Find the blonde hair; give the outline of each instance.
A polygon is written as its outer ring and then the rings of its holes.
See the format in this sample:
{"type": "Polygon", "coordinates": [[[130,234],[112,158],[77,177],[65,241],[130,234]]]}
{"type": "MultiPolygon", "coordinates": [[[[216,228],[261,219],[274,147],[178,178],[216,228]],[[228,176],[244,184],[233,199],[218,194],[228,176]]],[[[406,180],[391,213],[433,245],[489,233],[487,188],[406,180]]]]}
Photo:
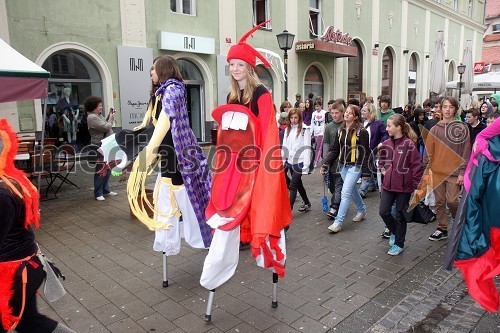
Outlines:
{"type": "Polygon", "coordinates": [[[236,80],[232,76],[230,77],[231,83],[231,90],[229,96],[228,103],[238,103],[246,105],[250,102],[256,89],[261,83],[251,65],[245,62],[246,74],[247,72],[246,78],[247,82],[245,87],[243,90],[243,96],[240,96],[240,89],[236,80]]]}
{"type": "Polygon", "coordinates": [[[390,120],[395,127],[401,127],[402,131],[402,133],[407,135],[411,140],[415,142],[418,140],[418,136],[413,130],[410,125],[406,122],[405,117],[400,114],[394,114],[389,117],[388,120],[390,120]]]}
{"type": "Polygon", "coordinates": [[[378,120],[378,115],[376,107],[371,103],[367,103],[362,107],[367,107],[370,113],[369,123],[371,123],[377,120],[378,120]]]}

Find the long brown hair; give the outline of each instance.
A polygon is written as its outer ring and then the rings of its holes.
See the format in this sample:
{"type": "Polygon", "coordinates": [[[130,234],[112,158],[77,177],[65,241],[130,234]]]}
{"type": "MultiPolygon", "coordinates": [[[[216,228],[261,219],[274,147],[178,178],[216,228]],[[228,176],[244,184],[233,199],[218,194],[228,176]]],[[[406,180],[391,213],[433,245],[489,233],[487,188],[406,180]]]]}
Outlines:
{"type": "Polygon", "coordinates": [[[418,136],[413,130],[409,124],[406,121],[403,115],[399,114],[393,114],[387,119],[391,121],[393,125],[397,127],[398,126],[402,128],[402,133],[407,135],[411,140],[415,142],[418,140],[418,136]]]}
{"type": "Polygon", "coordinates": [[[160,85],[166,81],[167,79],[174,78],[180,81],[183,81],[183,79],[176,60],[172,56],[168,55],[163,55],[155,60],[153,65],[158,77],[158,81],[160,85]]]}
{"type": "Polygon", "coordinates": [[[298,125],[297,134],[296,136],[297,138],[302,131],[303,122],[303,118],[302,113],[299,109],[295,108],[291,108],[288,113],[288,123],[286,135],[288,136],[291,130],[291,119],[290,121],[291,116],[296,114],[298,117],[298,125]]]}
{"type": "Polygon", "coordinates": [[[237,103],[248,104],[252,100],[253,94],[257,87],[261,84],[254,70],[249,63],[245,63],[246,73],[247,73],[246,78],[246,86],[243,90],[243,95],[240,99],[240,89],[236,80],[230,75],[231,86],[231,90],[229,96],[228,103],[237,103]]]}
{"type": "MultiPolygon", "coordinates": [[[[349,133],[347,133],[347,135],[351,136],[353,132],[356,132],[363,128],[363,126],[361,122],[361,116],[359,107],[355,105],[351,104],[349,105],[348,105],[345,112],[347,113],[349,109],[352,110],[353,114],[357,118],[349,129],[349,133]]],[[[341,129],[345,129],[346,127],[346,122],[344,121],[340,127],[341,129]]]]}

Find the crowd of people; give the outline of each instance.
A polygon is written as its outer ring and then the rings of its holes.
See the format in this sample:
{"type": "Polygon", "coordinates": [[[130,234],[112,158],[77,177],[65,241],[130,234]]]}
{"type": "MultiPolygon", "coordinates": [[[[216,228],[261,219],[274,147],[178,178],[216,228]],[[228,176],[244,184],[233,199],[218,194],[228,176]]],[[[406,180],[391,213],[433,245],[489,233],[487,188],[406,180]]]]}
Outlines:
{"type": "Polygon", "coordinates": [[[297,212],[306,212],[312,207],[301,177],[318,167],[331,193],[331,199],[326,215],[334,221],[328,228],[330,232],[337,233],[341,231],[352,199],[356,207],[356,213],[351,221],[360,222],[365,218],[367,207],[363,200],[371,192],[380,192],[379,214],[387,227],[380,236],[389,239],[388,255],[397,255],[403,252],[408,218],[407,212],[412,197],[417,198],[411,202],[424,201],[439,223],[436,229],[428,240],[439,241],[448,238],[448,209],[452,219],[455,217],[463,186],[465,167],[468,161],[474,141],[478,134],[500,116],[498,109],[499,95],[493,95],[481,102],[474,101],[469,110],[462,111],[457,100],[450,96],[425,100],[421,105],[406,105],[401,113],[397,113],[392,109],[391,98],[386,95],[378,96],[376,105],[372,97],[368,97],[362,102],[354,98],[346,102],[341,98],[329,101],[327,111],[322,109],[322,98],[310,94],[304,102],[297,93],[294,109],[289,101],[283,102],[277,115],[283,157],[292,210],[298,193],[303,201],[297,212]]]}

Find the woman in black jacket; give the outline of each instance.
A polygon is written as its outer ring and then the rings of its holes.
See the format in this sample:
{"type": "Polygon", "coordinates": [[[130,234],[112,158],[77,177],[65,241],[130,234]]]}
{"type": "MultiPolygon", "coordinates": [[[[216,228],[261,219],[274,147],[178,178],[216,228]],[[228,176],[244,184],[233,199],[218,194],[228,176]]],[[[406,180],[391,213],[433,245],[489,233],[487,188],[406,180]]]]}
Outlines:
{"type": "Polygon", "coordinates": [[[335,160],[339,160],[338,165],[344,183],[342,188],[341,197],[341,201],[338,213],[333,224],[328,227],[329,230],[335,233],[340,231],[346,215],[349,208],[351,196],[355,203],[357,208],[357,212],[352,221],[358,222],[365,218],[366,212],[366,206],[356,188],[356,183],[361,175],[363,180],[370,180],[370,171],[368,166],[369,154],[370,150],[369,145],[369,136],[367,131],[360,122],[361,117],[359,107],[349,104],[344,115],[344,124],[342,125],[332,146],[324,160],[321,170],[321,174],[325,175],[335,160]]]}

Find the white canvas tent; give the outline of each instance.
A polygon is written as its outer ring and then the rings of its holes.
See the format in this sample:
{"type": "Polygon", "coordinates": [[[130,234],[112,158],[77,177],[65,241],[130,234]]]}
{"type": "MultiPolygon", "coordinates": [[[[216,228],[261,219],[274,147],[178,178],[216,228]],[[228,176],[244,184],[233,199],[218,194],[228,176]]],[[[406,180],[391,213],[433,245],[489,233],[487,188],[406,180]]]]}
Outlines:
{"type": "MultiPolygon", "coordinates": [[[[47,98],[48,92],[48,80],[50,73],[27,58],[13,48],[0,38],[0,103],[32,99],[47,98]]],[[[41,151],[43,151],[46,111],[46,102],[43,109],[42,128],[41,151]]],[[[40,175],[38,178],[38,189],[40,189],[40,175]]]]}
{"type": "Polygon", "coordinates": [[[46,98],[48,91],[48,80],[50,73],[34,63],[14,49],[2,39],[0,39],[0,70],[0,103],[14,101],[32,99],[46,98]]]}
{"type": "MultiPolygon", "coordinates": [[[[472,91],[495,91],[500,90],[500,72],[489,72],[481,74],[475,75],[474,74],[472,91]]],[[[456,81],[451,81],[446,83],[446,89],[458,89],[458,80],[454,80],[456,81]]]]}

